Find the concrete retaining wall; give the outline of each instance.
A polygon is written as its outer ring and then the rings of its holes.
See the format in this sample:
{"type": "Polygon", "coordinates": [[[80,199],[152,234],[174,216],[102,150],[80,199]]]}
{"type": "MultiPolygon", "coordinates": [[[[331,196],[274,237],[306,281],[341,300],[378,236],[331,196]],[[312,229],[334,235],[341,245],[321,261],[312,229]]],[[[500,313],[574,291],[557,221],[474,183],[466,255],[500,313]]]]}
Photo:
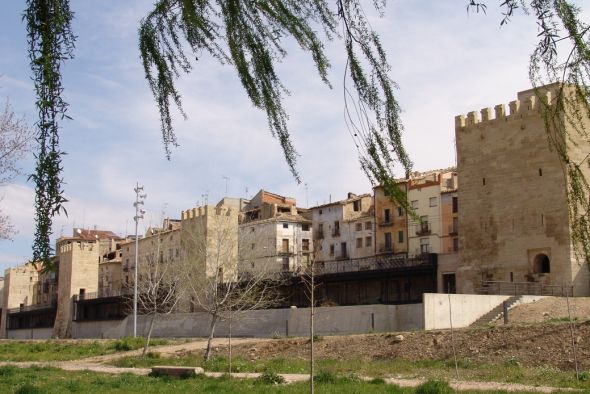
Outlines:
{"type": "Polygon", "coordinates": [[[7,330],[7,339],[47,339],[51,338],[53,329],[51,328],[38,328],[34,329],[27,329],[7,330]]]}
{"type": "MultiPolygon", "coordinates": [[[[315,309],[315,332],[319,335],[350,334],[373,332],[402,331],[423,329],[422,304],[410,304],[408,305],[382,305],[319,307],[315,309]]],[[[305,336],[309,334],[309,308],[299,308],[297,309],[276,309],[252,311],[236,316],[232,323],[232,335],[238,337],[305,336]]],[[[153,333],[153,337],[203,337],[208,335],[210,317],[205,313],[183,313],[157,317],[153,333]]],[[[118,338],[133,334],[133,320],[131,316],[121,321],[73,322],[72,333],[74,338],[118,338]]],[[[138,316],[138,335],[146,335],[149,327],[150,317],[138,316]]],[[[229,336],[228,321],[220,321],[215,329],[216,336],[229,336]]]]}
{"type": "MultiPolygon", "coordinates": [[[[450,306],[452,313],[452,325],[456,328],[469,326],[479,318],[509,298],[511,296],[497,295],[450,294],[450,306]]],[[[428,330],[435,329],[443,329],[451,327],[451,319],[449,309],[449,294],[439,294],[427,293],[423,295],[424,315],[424,329],[428,330]]],[[[519,304],[529,303],[545,297],[541,296],[522,296],[519,304]]]]}

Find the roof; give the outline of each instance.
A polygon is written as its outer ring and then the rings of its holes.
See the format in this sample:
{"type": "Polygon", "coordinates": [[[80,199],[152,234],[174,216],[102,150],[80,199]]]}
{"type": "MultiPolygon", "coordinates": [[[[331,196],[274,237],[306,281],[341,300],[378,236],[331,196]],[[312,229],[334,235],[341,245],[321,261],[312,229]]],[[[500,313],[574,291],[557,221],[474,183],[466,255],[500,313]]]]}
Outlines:
{"type": "Polygon", "coordinates": [[[356,201],[360,199],[369,197],[372,198],[372,195],[369,193],[362,194],[360,195],[356,195],[352,193],[349,193],[349,197],[346,199],[325,204],[319,205],[309,208],[311,210],[319,208],[323,208],[328,206],[339,205],[344,205],[351,202],[356,201]]]}

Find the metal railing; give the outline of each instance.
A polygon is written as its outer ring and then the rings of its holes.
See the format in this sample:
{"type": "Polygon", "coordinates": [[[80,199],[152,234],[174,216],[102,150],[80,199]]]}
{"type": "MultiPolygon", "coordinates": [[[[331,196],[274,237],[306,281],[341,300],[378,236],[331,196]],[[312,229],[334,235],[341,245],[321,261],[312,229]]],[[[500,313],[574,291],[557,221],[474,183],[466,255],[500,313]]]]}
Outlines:
{"type": "Polygon", "coordinates": [[[573,296],[573,286],[559,285],[549,285],[538,282],[518,282],[496,281],[482,281],[479,291],[481,293],[487,294],[510,295],[533,295],[556,296],[573,296]]]}
{"type": "Polygon", "coordinates": [[[57,307],[57,299],[54,299],[50,301],[52,302],[24,306],[13,308],[7,309],[7,313],[11,314],[15,313],[32,311],[37,310],[49,309],[53,309],[57,307]]]}
{"type": "Polygon", "coordinates": [[[359,259],[340,261],[318,262],[315,266],[315,271],[316,275],[321,275],[360,272],[402,269],[408,268],[431,267],[435,266],[429,256],[423,256],[410,258],[403,256],[377,256],[359,259]]]}
{"type": "Polygon", "coordinates": [[[81,294],[77,294],[73,296],[74,301],[80,301],[112,297],[131,295],[133,294],[133,288],[124,287],[119,289],[109,289],[103,290],[99,292],[93,292],[81,294]]]}
{"type": "Polygon", "coordinates": [[[431,233],[431,229],[429,227],[428,223],[422,223],[416,230],[416,235],[428,235],[431,233]]]}

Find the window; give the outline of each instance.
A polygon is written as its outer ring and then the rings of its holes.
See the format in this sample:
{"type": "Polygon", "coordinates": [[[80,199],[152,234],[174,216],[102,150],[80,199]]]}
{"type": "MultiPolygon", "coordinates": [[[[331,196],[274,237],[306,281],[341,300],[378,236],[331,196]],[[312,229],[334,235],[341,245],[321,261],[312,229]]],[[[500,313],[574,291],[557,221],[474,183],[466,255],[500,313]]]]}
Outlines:
{"type": "Polygon", "coordinates": [[[355,229],[357,232],[362,231],[362,223],[356,223],[355,228],[355,229]]]}
{"type": "Polygon", "coordinates": [[[289,251],[289,239],[282,239],[282,252],[284,253],[288,253],[289,251]]]}
{"type": "Polygon", "coordinates": [[[414,200],[412,201],[411,202],[411,206],[413,209],[417,209],[418,207],[418,200],[414,200]]]}
{"type": "Polygon", "coordinates": [[[357,200],[353,202],[353,211],[357,212],[361,210],[361,200],[357,200]]]}
{"type": "Polygon", "coordinates": [[[289,271],[290,269],[290,259],[288,257],[284,257],[282,261],[283,265],[283,270],[285,271],[289,271]]]}
{"type": "Polygon", "coordinates": [[[334,244],[330,244],[330,253],[329,251],[330,256],[333,256],[334,254],[334,244]]]}
{"type": "Polygon", "coordinates": [[[366,238],[365,236],[365,247],[371,247],[372,245],[372,238],[371,236],[367,236],[366,238]]]}
{"type": "Polygon", "coordinates": [[[455,237],[454,239],[453,237],[453,251],[456,252],[459,250],[459,239],[455,237]]]}
{"type": "Polygon", "coordinates": [[[543,175],[542,170],[542,168],[540,168],[538,169],[539,175],[540,176],[542,176],[543,175]]]}
{"type": "Polygon", "coordinates": [[[372,222],[368,221],[366,222],[365,223],[365,230],[371,230],[372,228],[372,222]]]}
{"type": "Polygon", "coordinates": [[[252,251],[255,247],[255,245],[253,242],[251,245],[251,246],[252,251]]]}
{"type": "Polygon", "coordinates": [[[332,236],[339,236],[340,234],[340,232],[339,221],[335,221],[334,224],[334,226],[332,236]]]}
{"type": "Polygon", "coordinates": [[[436,207],[437,205],[437,197],[430,197],[429,200],[429,206],[432,207],[436,207]]]}
{"type": "Polygon", "coordinates": [[[251,233],[255,232],[255,227],[251,227],[250,230],[250,232],[253,232],[251,233]]]}
{"type": "Polygon", "coordinates": [[[384,235],[385,239],[384,251],[391,251],[392,249],[392,236],[390,232],[386,232],[384,235]]]}
{"type": "Polygon", "coordinates": [[[402,217],[403,215],[403,209],[400,207],[397,208],[398,217],[402,217]]]}
{"type": "Polygon", "coordinates": [[[318,228],[318,234],[321,238],[323,235],[323,223],[319,223],[318,228]]]}
{"type": "Polygon", "coordinates": [[[399,231],[398,234],[398,243],[403,243],[404,241],[404,233],[403,231],[399,231]]]}
{"type": "Polygon", "coordinates": [[[356,241],[356,247],[357,249],[362,248],[363,244],[363,239],[361,238],[357,238],[356,241]]]}
{"type": "Polygon", "coordinates": [[[174,252],[172,248],[169,248],[169,260],[172,260],[174,256],[174,252]]]}
{"type": "Polygon", "coordinates": [[[309,231],[310,229],[310,225],[308,224],[302,224],[302,231],[309,231]]]}
{"type": "Polygon", "coordinates": [[[458,211],[458,197],[452,197],[452,211],[453,213],[457,213],[458,211]]]}
{"type": "Polygon", "coordinates": [[[251,268],[255,268],[255,263],[253,260],[251,263],[251,268]]]}
{"type": "Polygon", "coordinates": [[[533,272],[536,273],[550,273],[550,261],[549,257],[545,254],[541,253],[541,254],[536,255],[533,262],[533,272]]]}
{"type": "Polygon", "coordinates": [[[322,209],[321,210],[320,208],[319,213],[321,216],[323,212],[322,213],[322,209]]]}
{"type": "Polygon", "coordinates": [[[420,217],[420,231],[418,232],[428,232],[429,230],[428,216],[425,215],[420,217]]]}
{"type": "Polygon", "coordinates": [[[485,187],[486,184],[486,180],[485,177],[483,178],[482,179],[482,183],[485,187]]]}
{"type": "Polygon", "coordinates": [[[302,250],[305,251],[309,251],[310,249],[310,240],[308,239],[302,239],[302,250]]]}
{"type": "Polygon", "coordinates": [[[391,221],[391,212],[389,208],[385,208],[387,209],[384,209],[384,222],[386,223],[390,223],[391,221]]]}
{"type": "Polygon", "coordinates": [[[283,225],[282,225],[284,229],[288,229],[289,228],[289,224],[287,223],[283,223],[283,225]]]}
{"type": "Polygon", "coordinates": [[[420,241],[420,252],[423,253],[428,253],[430,252],[429,243],[429,239],[427,238],[421,238],[420,241]]]}

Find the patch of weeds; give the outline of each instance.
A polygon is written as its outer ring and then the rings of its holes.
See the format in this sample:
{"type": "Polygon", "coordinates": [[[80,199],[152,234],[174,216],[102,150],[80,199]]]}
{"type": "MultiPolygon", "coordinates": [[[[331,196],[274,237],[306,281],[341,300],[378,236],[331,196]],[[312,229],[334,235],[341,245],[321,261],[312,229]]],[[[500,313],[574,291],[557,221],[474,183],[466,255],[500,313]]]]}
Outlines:
{"type": "Polygon", "coordinates": [[[514,356],[511,356],[511,357],[504,361],[504,365],[508,367],[520,367],[521,365],[520,361],[514,356]]]}
{"type": "Polygon", "coordinates": [[[17,371],[17,367],[16,367],[12,365],[8,365],[4,366],[1,366],[0,369],[0,377],[9,377],[14,376],[17,371]]]}
{"type": "Polygon", "coordinates": [[[152,359],[159,359],[161,358],[161,354],[159,352],[155,352],[151,351],[146,353],[146,357],[152,359]]]}
{"type": "MultiPolygon", "coordinates": [[[[313,338],[313,342],[318,342],[324,339],[323,338],[323,337],[317,334],[314,334],[312,338],[313,338]]],[[[310,343],[311,341],[309,340],[306,342],[310,343]]]]}
{"type": "Polygon", "coordinates": [[[28,383],[26,383],[17,388],[17,390],[13,393],[18,394],[43,394],[46,392],[34,384],[28,383]]]}
{"type": "Polygon", "coordinates": [[[369,382],[370,384],[381,385],[386,384],[385,380],[383,378],[377,377],[378,378],[374,378],[369,382]]]}
{"type": "Polygon", "coordinates": [[[337,377],[334,373],[327,371],[320,371],[319,373],[314,376],[314,381],[320,383],[329,384],[333,384],[337,382],[337,377]]]}
{"type": "Polygon", "coordinates": [[[590,378],[590,373],[588,371],[584,371],[579,374],[579,380],[582,381],[588,381],[590,378]]]}
{"type": "Polygon", "coordinates": [[[455,392],[446,381],[434,380],[430,380],[417,387],[415,393],[418,394],[451,394],[455,392]]]}
{"type": "Polygon", "coordinates": [[[349,383],[358,383],[362,382],[362,380],[359,375],[353,372],[342,378],[340,379],[344,382],[349,383]]]}
{"type": "Polygon", "coordinates": [[[255,383],[259,384],[270,385],[276,385],[285,383],[285,378],[281,375],[280,375],[275,372],[266,370],[255,380],[255,383]]]}
{"type": "Polygon", "coordinates": [[[85,391],[83,386],[79,381],[75,380],[70,380],[66,382],[65,382],[64,386],[71,392],[81,392],[85,391]]]}

